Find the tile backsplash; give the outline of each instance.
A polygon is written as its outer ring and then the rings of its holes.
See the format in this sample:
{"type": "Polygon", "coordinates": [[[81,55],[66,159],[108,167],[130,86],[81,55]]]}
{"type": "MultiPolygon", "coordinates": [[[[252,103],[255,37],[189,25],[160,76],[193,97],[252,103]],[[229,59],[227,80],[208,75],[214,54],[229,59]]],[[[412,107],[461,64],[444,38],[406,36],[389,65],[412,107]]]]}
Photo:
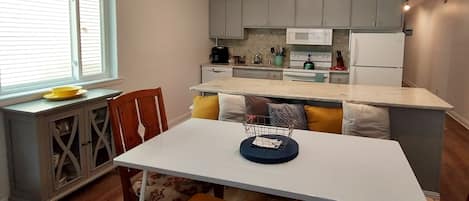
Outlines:
{"type": "Polygon", "coordinates": [[[333,65],[336,65],[335,52],[337,50],[341,50],[344,58],[344,62],[347,67],[349,66],[349,30],[333,30],[333,46],[310,46],[290,45],[286,44],[286,29],[246,29],[245,36],[245,40],[221,40],[218,42],[222,45],[229,47],[230,55],[237,56],[246,56],[246,62],[251,65],[255,52],[259,52],[263,55],[264,64],[268,64],[269,60],[271,59],[271,55],[270,51],[271,47],[285,47],[286,49],[285,65],[289,65],[289,61],[290,51],[295,50],[322,51],[333,52],[333,65]]]}

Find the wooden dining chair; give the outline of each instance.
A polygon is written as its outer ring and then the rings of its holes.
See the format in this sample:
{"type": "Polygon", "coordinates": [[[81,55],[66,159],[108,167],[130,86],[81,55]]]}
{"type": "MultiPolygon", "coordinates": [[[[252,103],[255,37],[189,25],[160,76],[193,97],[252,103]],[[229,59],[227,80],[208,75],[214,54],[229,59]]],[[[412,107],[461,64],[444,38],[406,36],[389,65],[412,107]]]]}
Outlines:
{"type": "MultiPolygon", "coordinates": [[[[168,129],[167,121],[161,88],[136,91],[114,98],[108,100],[113,136],[117,156],[154,137],[168,129]]],[[[145,200],[171,200],[176,199],[187,200],[193,195],[200,192],[207,192],[211,186],[206,183],[194,181],[187,179],[163,175],[149,172],[148,175],[147,186],[145,189],[145,200]]],[[[142,176],[141,171],[124,167],[118,167],[125,201],[136,201],[140,190],[142,176]]]]}

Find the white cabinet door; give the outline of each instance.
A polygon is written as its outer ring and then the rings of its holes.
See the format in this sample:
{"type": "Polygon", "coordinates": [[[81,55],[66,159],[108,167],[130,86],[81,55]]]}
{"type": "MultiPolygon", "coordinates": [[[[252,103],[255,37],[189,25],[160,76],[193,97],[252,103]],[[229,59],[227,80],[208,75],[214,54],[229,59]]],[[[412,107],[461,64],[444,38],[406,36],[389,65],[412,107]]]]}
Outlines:
{"type": "Polygon", "coordinates": [[[213,67],[205,66],[207,67],[202,67],[202,83],[205,83],[214,80],[222,78],[232,77],[232,68],[226,67],[213,67]]]}
{"type": "Polygon", "coordinates": [[[392,68],[370,67],[352,67],[351,69],[350,84],[369,85],[391,86],[402,87],[402,82],[403,68],[392,68]]]}
{"type": "Polygon", "coordinates": [[[373,67],[371,66],[386,67],[403,67],[404,47],[405,36],[404,33],[353,33],[351,39],[351,66],[366,66],[373,67]]]}

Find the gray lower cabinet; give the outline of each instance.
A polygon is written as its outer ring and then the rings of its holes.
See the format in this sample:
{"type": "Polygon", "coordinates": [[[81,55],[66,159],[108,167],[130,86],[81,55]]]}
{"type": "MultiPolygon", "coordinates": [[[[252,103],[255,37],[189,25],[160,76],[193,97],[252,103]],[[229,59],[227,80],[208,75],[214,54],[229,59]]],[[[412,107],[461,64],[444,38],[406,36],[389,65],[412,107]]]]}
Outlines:
{"type": "Polygon", "coordinates": [[[375,27],[376,23],[377,9],[377,0],[352,0],[351,22],[351,27],[354,28],[371,28],[375,27]]]}
{"type": "Polygon", "coordinates": [[[295,27],[320,27],[322,26],[323,16],[323,1],[325,0],[296,0],[295,24],[295,27]]]}
{"type": "Polygon", "coordinates": [[[32,201],[55,200],[62,197],[97,178],[113,169],[112,160],[115,154],[106,99],[118,95],[120,91],[101,89],[91,90],[83,97],[71,100],[51,102],[44,99],[7,106],[2,108],[4,117],[7,141],[10,182],[10,200],[32,201]]]}
{"type": "Polygon", "coordinates": [[[242,0],[210,0],[209,7],[209,32],[211,38],[234,39],[243,39],[244,35],[244,30],[242,24],[242,0]]]}
{"type": "Polygon", "coordinates": [[[402,5],[403,1],[401,0],[377,0],[377,18],[376,27],[379,28],[384,29],[382,28],[391,29],[398,29],[402,27],[403,20],[402,13],[402,5]]]}
{"type": "Polygon", "coordinates": [[[323,27],[338,28],[346,28],[350,26],[351,4],[351,0],[324,0],[323,19],[323,27]]]}
{"type": "Polygon", "coordinates": [[[278,27],[282,28],[291,27],[295,26],[295,0],[269,0],[269,26],[272,27],[278,27]]]}
{"type": "Polygon", "coordinates": [[[347,73],[336,73],[332,72],[330,73],[330,77],[329,81],[330,83],[341,84],[349,84],[349,74],[347,73]]]}
{"type": "Polygon", "coordinates": [[[242,16],[243,26],[248,28],[253,27],[264,27],[268,25],[269,11],[269,0],[243,0],[242,11],[242,16]]]}
{"type": "Polygon", "coordinates": [[[278,70],[258,69],[250,69],[238,68],[234,68],[233,71],[233,77],[247,78],[258,79],[265,79],[278,80],[282,80],[283,78],[283,72],[282,70],[278,70]]]}

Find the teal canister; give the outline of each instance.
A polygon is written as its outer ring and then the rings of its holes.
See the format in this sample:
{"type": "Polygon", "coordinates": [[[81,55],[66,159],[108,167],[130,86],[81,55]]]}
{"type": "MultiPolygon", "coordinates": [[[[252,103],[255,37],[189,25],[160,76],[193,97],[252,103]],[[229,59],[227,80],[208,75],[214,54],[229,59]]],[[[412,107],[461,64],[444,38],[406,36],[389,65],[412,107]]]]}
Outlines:
{"type": "Polygon", "coordinates": [[[274,64],[276,66],[282,67],[283,65],[283,59],[284,57],[280,55],[276,56],[275,55],[274,64]]]}

